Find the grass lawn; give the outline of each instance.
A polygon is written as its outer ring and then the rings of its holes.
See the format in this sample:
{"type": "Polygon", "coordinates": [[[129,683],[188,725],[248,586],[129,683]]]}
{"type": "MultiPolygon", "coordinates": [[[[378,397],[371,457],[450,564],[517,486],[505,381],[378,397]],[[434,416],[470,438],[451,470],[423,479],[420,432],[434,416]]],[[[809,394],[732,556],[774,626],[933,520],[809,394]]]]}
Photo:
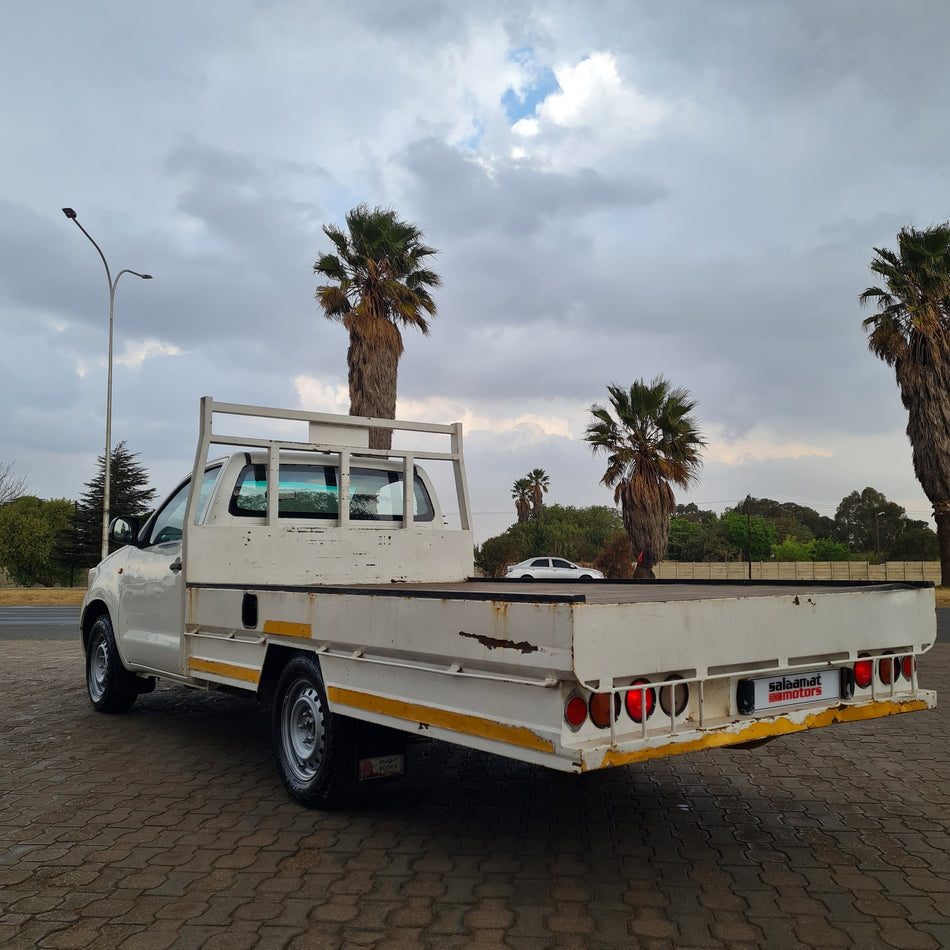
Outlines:
{"type": "Polygon", "coordinates": [[[0,606],[79,606],[87,589],[84,588],[32,588],[28,589],[18,588],[2,588],[0,592],[0,606]]]}

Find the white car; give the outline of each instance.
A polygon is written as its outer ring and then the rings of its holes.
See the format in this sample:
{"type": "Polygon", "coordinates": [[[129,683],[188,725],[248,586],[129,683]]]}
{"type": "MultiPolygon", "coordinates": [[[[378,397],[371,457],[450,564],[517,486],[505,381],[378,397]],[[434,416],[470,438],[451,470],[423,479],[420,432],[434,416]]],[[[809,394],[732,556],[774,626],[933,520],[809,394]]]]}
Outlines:
{"type": "Polygon", "coordinates": [[[508,567],[506,576],[510,578],[533,579],[591,580],[602,580],[606,576],[601,572],[591,568],[581,567],[563,558],[551,557],[538,557],[529,559],[508,567]]]}

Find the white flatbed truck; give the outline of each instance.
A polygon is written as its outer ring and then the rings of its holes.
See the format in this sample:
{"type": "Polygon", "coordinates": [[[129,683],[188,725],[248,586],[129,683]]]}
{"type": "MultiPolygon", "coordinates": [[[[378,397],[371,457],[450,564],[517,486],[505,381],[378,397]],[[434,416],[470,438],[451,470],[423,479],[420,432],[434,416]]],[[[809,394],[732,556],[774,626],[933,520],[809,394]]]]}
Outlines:
{"type": "Polygon", "coordinates": [[[92,571],[80,618],[88,693],[96,710],[123,713],[159,679],[187,687],[244,691],[270,704],[277,767],[290,796],[311,807],[346,804],[359,781],[400,774],[408,736],[433,737],[565,771],[579,772],[934,707],[936,694],[918,685],[916,658],[936,642],[934,594],[930,584],[477,580],[473,575],[473,540],[460,425],[435,425],[218,403],[207,397],[201,401],[200,436],[192,473],[144,523],[118,517],[109,532],[123,546],[92,571]],[[460,527],[447,527],[432,480],[420,463],[451,471],[460,527]],[[449,442],[434,448],[368,449],[370,428],[390,428],[398,439],[449,442]],[[217,427],[223,419],[252,433],[232,434],[217,427]]]}

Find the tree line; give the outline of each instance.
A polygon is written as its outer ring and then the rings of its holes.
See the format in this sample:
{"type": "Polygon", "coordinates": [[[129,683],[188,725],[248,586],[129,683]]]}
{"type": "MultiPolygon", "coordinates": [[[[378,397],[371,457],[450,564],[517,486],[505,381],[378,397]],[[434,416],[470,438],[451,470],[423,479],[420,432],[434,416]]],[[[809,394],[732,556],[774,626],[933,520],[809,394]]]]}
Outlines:
{"type": "MultiPolygon", "coordinates": [[[[82,572],[100,561],[105,467],[103,453],[98,460],[96,473],[85,485],[85,491],[77,501],[65,498],[45,500],[29,494],[27,479],[17,476],[11,462],[0,467],[0,565],[14,583],[26,586],[71,586],[82,581],[82,572]]],[[[148,473],[124,442],[119,442],[111,452],[111,508],[124,515],[143,516],[148,514],[156,492],[149,485],[148,473]]]]}
{"type": "MultiPolygon", "coordinates": [[[[750,497],[720,513],[699,508],[695,503],[677,505],[669,522],[669,537],[663,559],[688,562],[753,560],[758,561],[927,561],[939,559],[937,535],[925,522],[909,518],[904,508],[869,486],[844,497],[832,518],[797,503],[750,497]]],[[[543,508],[536,517],[516,522],[502,534],[488,539],[476,549],[476,565],[488,576],[503,576],[506,566],[534,556],[556,555],[597,567],[613,578],[634,576],[634,553],[619,509],[606,506],[577,507],[554,504],[543,508]]]]}
{"type": "Polygon", "coordinates": [[[936,534],[925,522],[908,518],[904,508],[873,488],[867,487],[860,492],[854,491],[841,500],[833,517],[822,515],[813,509],[796,503],[750,497],[719,515],[712,511],[698,509],[696,504],[679,505],[671,521],[667,559],[683,561],[751,560],[756,561],[830,561],[859,560],[872,562],[939,559],[939,547],[936,534]]]}

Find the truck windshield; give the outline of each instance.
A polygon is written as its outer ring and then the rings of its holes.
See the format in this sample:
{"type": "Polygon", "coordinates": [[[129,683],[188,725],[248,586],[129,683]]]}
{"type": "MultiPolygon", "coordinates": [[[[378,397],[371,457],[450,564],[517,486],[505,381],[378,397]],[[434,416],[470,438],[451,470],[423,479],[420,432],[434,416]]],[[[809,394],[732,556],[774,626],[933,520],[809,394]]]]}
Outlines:
{"type": "MultiPolygon", "coordinates": [[[[338,472],[335,466],[316,464],[285,464],[280,466],[278,516],[282,518],[337,519],[339,508],[338,472]]],[[[352,468],[350,472],[349,501],[349,518],[353,521],[401,522],[403,518],[403,472],[361,468],[352,468]]],[[[230,514],[238,516],[262,517],[267,509],[267,467],[263,464],[245,465],[237,480],[229,506],[230,514]]],[[[416,474],[413,489],[413,519],[425,523],[434,519],[433,505],[422,480],[416,474]]]]}

